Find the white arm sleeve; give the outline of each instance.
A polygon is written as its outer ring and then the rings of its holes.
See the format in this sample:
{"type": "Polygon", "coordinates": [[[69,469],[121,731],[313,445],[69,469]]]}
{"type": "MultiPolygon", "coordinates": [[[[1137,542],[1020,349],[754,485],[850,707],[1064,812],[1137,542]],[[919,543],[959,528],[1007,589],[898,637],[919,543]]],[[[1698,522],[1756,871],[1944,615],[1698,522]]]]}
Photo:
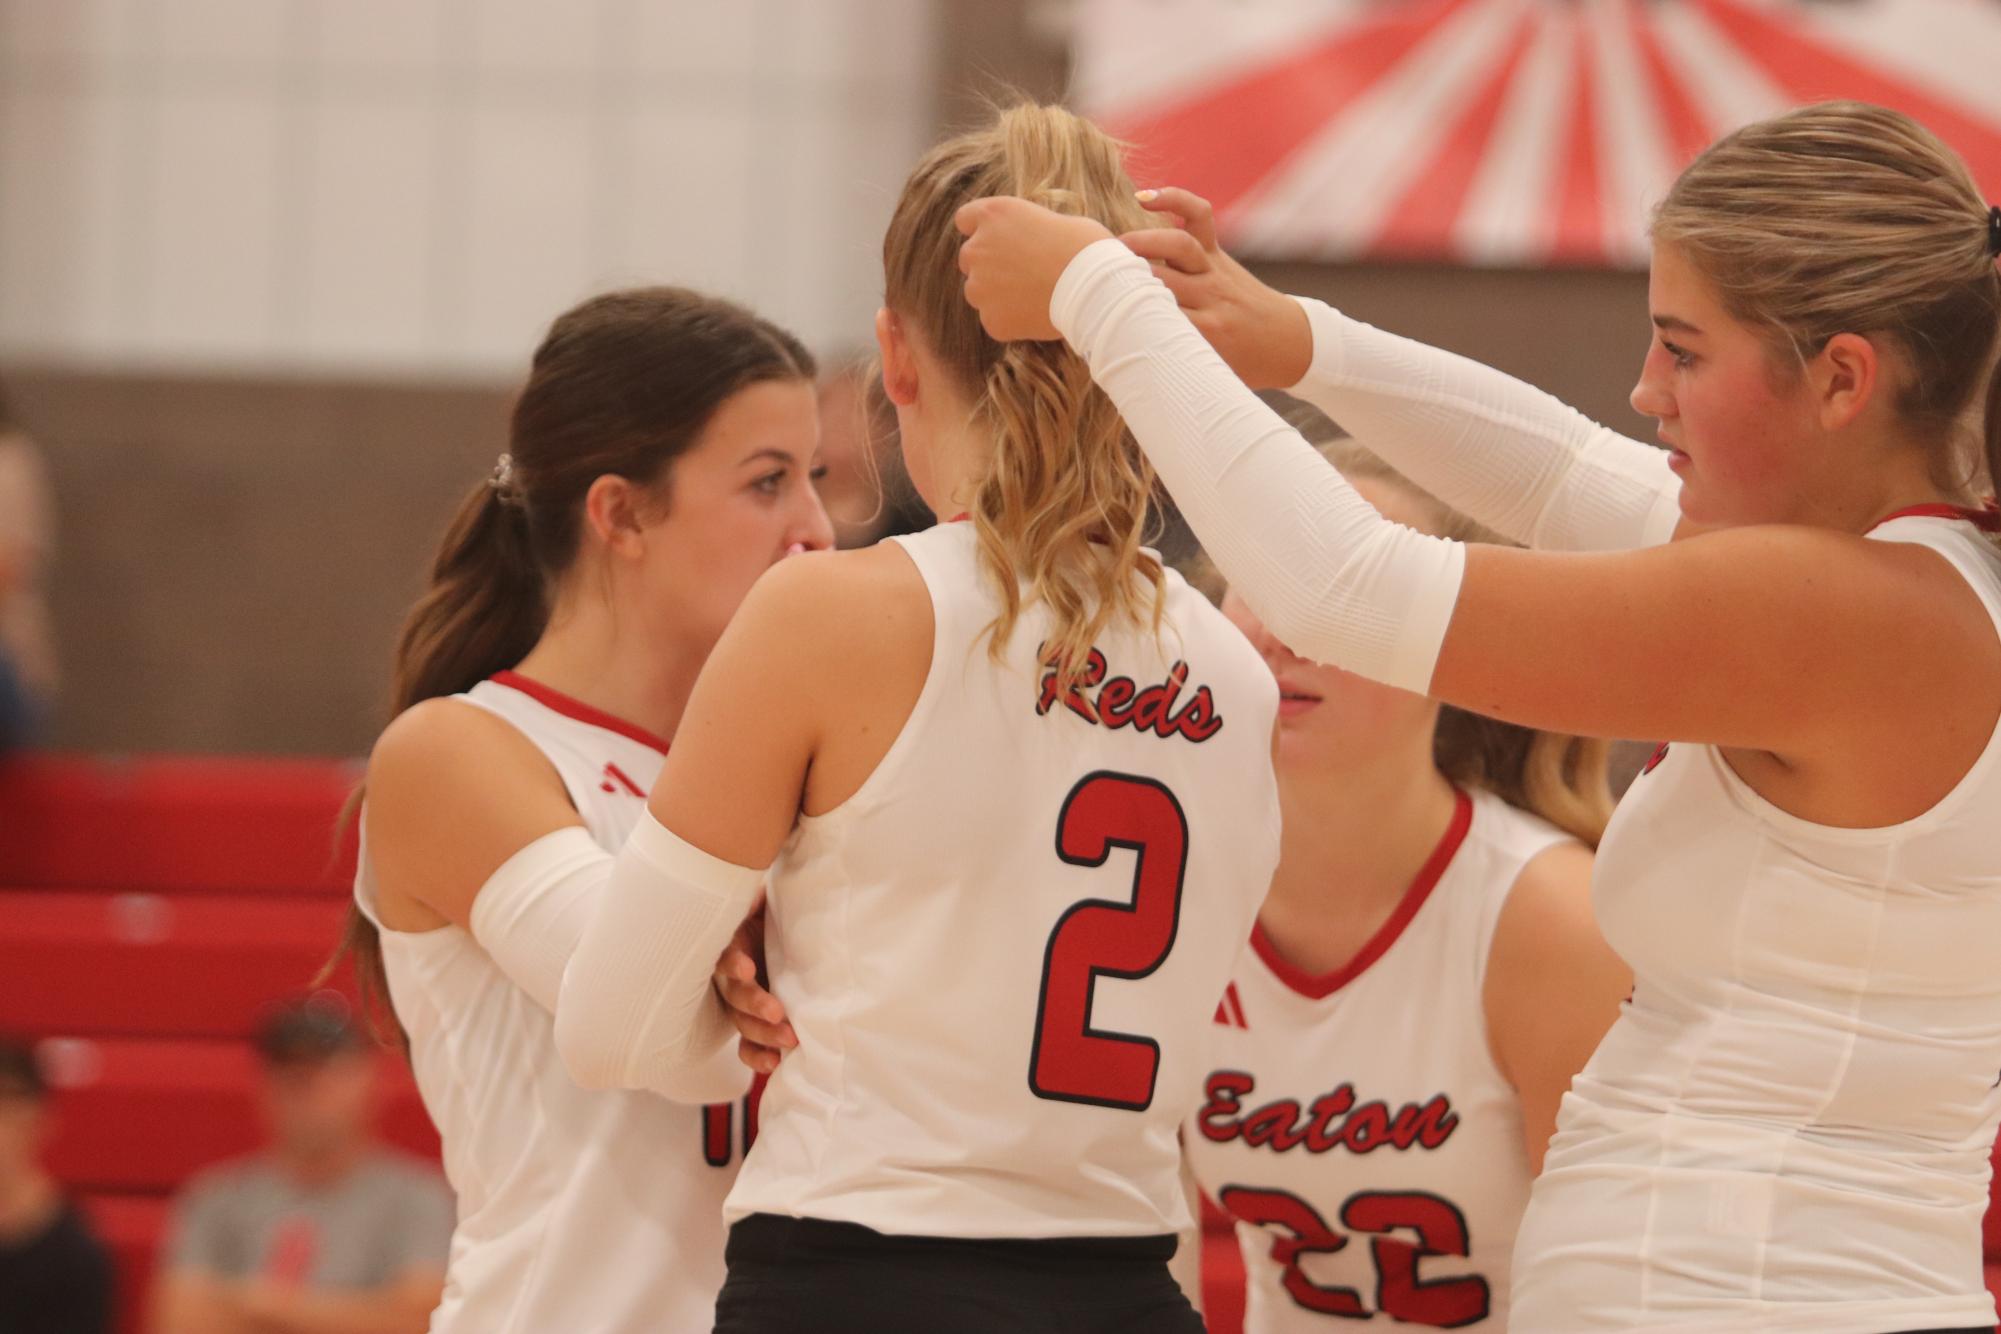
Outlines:
{"type": "MultiPolygon", "coordinates": [[[[550,833],[521,849],[491,876],[476,896],[469,920],[472,936],[510,980],[552,1017],[557,1011],[565,971],[611,878],[615,861],[582,826],[571,826],[550,833]]],[[[736,1057],[734,1043],[725,1042],[704,1066],[689,1069],[681,1083],[680,1100],[702,1102],[730,1101],[747,1091],[753,1075],[736,1057]]]]}
{"type": "Polygon", "coordinates": [[[735,1089],[719,1097],[710,1082],[721,1052],[733,1056],[736,1034],[710,981],[716,960],[752,907],[767,872],[735,866],[689,845],[646,813],[615,860],[607,886],[564,973],[555,1018],[556,1043],[572,1079],[587,1088],[645,1088],[683,1102],[722,1101],[745,1090],[751,1079],[745,1068],[735,1089]]]}
{"type": "Polygon", "coordinates": [[[1106,390],[1217,566],[1271,630],[1294,651],[1412,691],[1426,693],[1463,576],[1463,547],[1386,521],[1304,440],[1242,384],[1191,325],[1145,262],[1114,239],[1093,243],[1072,260],[1052,293],[1051,319],[1106,390]]]}
{"type": "Polygon", "coordinates": [[[581,937],[592,908],[608,880],[614,860],[582,826],[570,826],[542,836],[513,855],[480,887],[469,916],[470,933],[506,976],[553,1016],[564,970],[581,937]]]}
{"type": "Polygon", "coordinates": [[[1307,315],[1313,339],[1312,363],[1304,379],[1289,391],[1324,412],[1411,481],[1463,513],[1516,542],[1548,550],[1613,550],[1656,546],[1671,539],[1679,518],[1679,482],[1668,467],[1668,453],[1605,428],[1548,394],[1484,364],[1361,324],[1317,300],[1295,297],[1307,315]]]}

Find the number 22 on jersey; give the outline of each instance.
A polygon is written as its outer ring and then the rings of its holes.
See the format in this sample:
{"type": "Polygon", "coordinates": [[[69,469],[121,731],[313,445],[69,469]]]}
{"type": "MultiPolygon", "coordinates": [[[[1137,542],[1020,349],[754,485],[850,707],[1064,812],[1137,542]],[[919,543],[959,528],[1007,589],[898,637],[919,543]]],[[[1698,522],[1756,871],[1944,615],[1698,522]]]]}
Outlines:
{"type": "Polygon", "coordinates": [[[1188,825],[1179,802],[1165,786],[1150,778],[1099,770],[1080,780],[1065,798],[1056,826],[1056,855],[1068,865],[1103,867],[1117,848],[1134,854],[1130,900],[1085,899],[1071,906],[1057,922],[1046,947],[1028,1082],[1036,1097],[1136,1111],[1151,1107],[1159,1063],[1159,1042],[1148,1036],[1098,1030],[1090,1025],[1094,985],[1099,976],[1130,980],[1148,977],[1164,963],[1176,939],[1187,855],[1188,825]]]}

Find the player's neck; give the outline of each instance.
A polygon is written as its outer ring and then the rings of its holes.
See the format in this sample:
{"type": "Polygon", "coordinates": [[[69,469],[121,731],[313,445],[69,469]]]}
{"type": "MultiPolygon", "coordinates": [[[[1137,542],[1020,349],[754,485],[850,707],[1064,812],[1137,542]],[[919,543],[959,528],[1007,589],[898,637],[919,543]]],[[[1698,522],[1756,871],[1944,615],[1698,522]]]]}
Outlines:
{"type": "Polygon", "coordinates": [[[274,1158],[282,1173],[297,1184],[312,1189],[323,1188],[337,1183],[358,1167],[369,1151],[369,1145],[364,1139],[303,1149],[282,1147],[275,1149],[274,1158]]]}
{"type": "Polygon", "coordinates": [[[991,437],[969,420],[952,420],[938,427],[925,443],[937,519],[944,521],[971,510],[979,488],[991,468],[994,447],[991,437]]]}
{"type": "Polygon", "coordinates": [[[662,738],[672,739],[707,654],[707,645],[654,645],[647,651],[637,651],[629,618],[623,625],[602,608],[591,606],[559,611],[547,631],[516,668],[522,675],[662,738]]]}
{"type": "Polygon", "coordinates": [[[1454,788],[1431,764],[1428,735],[1424,748],[1394,765],[1376,760],[1364,770],[1349,768],[1282,775],[1280,787],[1284,827],[1280,865],[1259,919],[1266,936],[1287,960],[1312,973],[1332,972],[1346,965],[1397,909],[1452,821],[1457,799],[1454,788]]]}

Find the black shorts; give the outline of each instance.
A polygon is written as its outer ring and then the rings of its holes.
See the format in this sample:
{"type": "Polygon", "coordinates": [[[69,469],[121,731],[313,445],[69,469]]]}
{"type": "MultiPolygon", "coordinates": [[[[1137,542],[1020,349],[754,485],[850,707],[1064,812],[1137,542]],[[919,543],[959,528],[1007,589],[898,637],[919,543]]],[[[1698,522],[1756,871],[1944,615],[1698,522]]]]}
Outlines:
{"type": "Polygon", "coordinates": [[[855,1224],[757,1214],[732,1225],[726,1249],[728,1276],[718,1300],[715,1334],[1023,1334],[1203,1334],[1204,1325],[1166,1268],[1176,1249],[1175,1236],[988,1240],[886,1235],[855,1224]]]}

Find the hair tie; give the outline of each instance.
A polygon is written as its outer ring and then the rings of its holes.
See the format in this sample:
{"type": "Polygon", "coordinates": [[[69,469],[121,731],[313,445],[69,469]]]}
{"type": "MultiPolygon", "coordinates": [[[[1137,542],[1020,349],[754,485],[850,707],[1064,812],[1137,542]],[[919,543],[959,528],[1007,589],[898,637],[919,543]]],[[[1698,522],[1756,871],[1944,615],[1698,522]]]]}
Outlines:
{"type": "Polygon", "coordinates": [[[504,452],[498,456],[496,463],[487,480],[487,484],[494,492],[500,503],[510,505],[518,503],[519,498],[514,489],[515,472],[511,454],[504,452]]]}
{"type": "Polygon", "coordinates": [[[1990,207],[1988,218],[1987,252],[1990,256],[2001,257],[2001,206],[1990,207]]]}

